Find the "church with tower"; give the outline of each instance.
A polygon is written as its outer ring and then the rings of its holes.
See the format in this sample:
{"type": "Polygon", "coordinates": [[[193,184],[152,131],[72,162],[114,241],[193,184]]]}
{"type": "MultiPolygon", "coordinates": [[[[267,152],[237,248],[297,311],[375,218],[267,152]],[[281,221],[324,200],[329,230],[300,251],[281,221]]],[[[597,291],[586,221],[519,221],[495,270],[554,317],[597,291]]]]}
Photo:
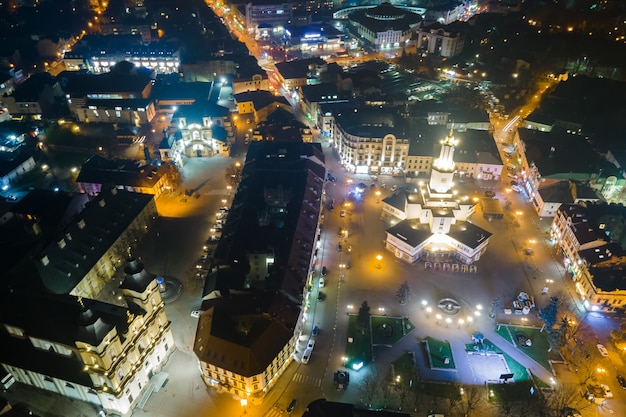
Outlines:
{"type": "Polygon", "coordinates": [[[385,246],[387,250],[393,253],[397,258],[409,263],[414,263],[420,260],[439,262],[453,262],[469,265],[479,260],[482,254],[486,251],[491,233],[469,221],[476,208],[476,203],[467,196],[460,196],[454,188],[456,165],[454,161],[454,152],[458,142],[451,129],[449,133],[441,142],[439,157],[434,160],[429,182],[419,182],[413,186],[401,188],[395,193],[383,200],[382,218],[390,221],[393,225],[386,230],[385,246]]]}

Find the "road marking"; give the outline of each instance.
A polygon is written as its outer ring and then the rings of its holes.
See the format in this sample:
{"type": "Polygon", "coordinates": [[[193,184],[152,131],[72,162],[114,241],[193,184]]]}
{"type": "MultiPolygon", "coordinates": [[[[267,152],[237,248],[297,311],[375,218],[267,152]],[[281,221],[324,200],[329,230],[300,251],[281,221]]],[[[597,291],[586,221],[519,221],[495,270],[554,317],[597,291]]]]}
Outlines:
{"type": "Polygon", "coordinates": [[[317,387],[320,387],[322,382],[321,378],[309,377],[311,376],[304,375],[297,373],[294,376],[293,381],[296,382],[313,385],[317,387]]]}

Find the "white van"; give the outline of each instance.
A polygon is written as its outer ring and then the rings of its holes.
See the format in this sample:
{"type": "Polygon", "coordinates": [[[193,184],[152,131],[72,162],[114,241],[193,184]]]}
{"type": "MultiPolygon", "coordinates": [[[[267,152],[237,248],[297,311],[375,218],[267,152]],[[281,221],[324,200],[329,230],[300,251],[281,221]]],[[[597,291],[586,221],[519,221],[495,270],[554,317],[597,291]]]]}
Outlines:
{"type": "Polygon", "coordinates": [[[302,357],[302,363],[304,364],[308,364],[312,353],[312,349],[308,348],[309,349],[306,349],[302,357]]]}
{"type": "Polygon", "coordinates": [[[0,382],[0,386],[5,390],[8,390],[15,382],[15,380],[12,374],[7,374],[3,376],[0,382]]]}

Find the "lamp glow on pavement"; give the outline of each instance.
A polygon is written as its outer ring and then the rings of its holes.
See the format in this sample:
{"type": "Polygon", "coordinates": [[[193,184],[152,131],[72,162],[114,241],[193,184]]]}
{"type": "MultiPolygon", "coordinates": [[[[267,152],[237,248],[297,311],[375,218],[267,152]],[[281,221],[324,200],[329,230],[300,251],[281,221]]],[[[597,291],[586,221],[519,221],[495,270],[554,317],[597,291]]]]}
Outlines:
{"type": "Polygon", "coordinates": [[[363,362],[362,361],[357,363],[352,364],[352,368],[356,371],[360,370],[363,366],[363,362]]]}

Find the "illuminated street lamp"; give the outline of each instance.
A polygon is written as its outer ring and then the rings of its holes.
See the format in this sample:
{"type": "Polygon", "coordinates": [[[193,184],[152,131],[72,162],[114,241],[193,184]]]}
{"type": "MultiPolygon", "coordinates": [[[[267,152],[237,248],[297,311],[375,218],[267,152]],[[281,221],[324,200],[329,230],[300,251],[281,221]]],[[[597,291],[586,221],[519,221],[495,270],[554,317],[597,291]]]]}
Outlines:
{"type": "Polygon", "coordinates": [[[381,202],[380,201],[380,198],[379,200],[381,193],[378,189],[375,193],[375,194],[377,198],[376,204],[377,203],[381,202]]]}
{"type": "Polygon", "coordinates": [[[376,256],[377,264],[376,268],[379,269],[381,269],[381,262],[383,258],[380,254],[376,256]]]}
{"type": "Polygon", "coordinates": [[[243,413],[246,414],[246,407],[248,403],[248,400],[244,398],[241,398],[240,400],[240,404],[243,408],[243,413]]]}

